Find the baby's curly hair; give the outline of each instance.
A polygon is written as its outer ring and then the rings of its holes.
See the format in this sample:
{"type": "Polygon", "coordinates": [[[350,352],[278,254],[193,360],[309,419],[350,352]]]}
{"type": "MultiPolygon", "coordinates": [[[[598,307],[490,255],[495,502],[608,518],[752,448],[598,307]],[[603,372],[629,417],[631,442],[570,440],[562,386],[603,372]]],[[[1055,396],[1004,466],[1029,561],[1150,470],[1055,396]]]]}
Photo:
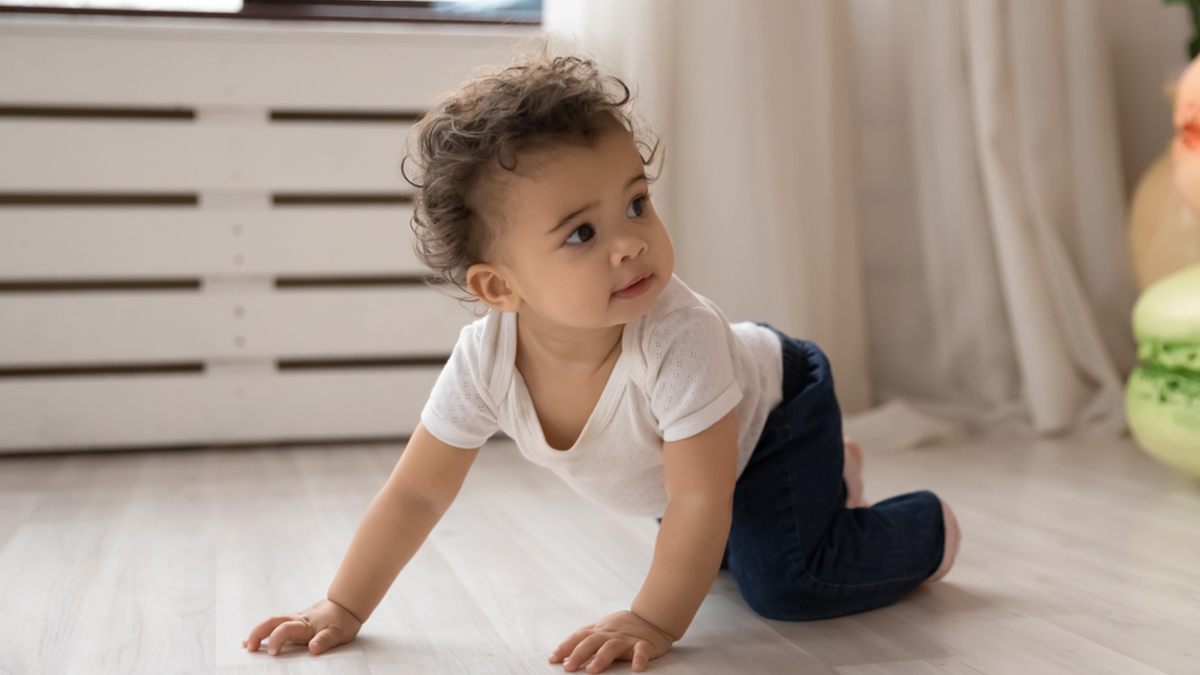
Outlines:
{"type": "Polygon", "coordinates": [[[467,269],[484,260],[498,233],[485,222],[480,211],[488,200],[482,199],[481,181],[491,170],[515,170],[517,153],[533,147],[549,135],[566,134],[590,138],[598,132],[606,114],[632,133],[645,165],[652,164],[660,144],[632,110],[633,93],[619,78],[602,74],[594,61],[574,56],[550,58],[543,52],[538,56],[486,76],[480,76],[442,98],[416,125],[416,148],[405,156],[401,166],[405,179],[417,189],[414,198],[414,249],[418,258],[436,274],[426,282],[436,288],[457,287],[460,301],[477,301],[467,286],[467,269]],[[411,161],[420,172],[419,183],[407,175],[406,164],[411,161]]]}

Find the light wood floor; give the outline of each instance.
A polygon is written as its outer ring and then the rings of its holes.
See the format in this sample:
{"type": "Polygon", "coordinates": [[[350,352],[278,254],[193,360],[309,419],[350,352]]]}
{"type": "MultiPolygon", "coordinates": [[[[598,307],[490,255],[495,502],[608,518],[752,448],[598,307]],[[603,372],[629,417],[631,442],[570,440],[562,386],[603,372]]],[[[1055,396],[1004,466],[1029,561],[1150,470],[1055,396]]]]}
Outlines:
{"type": "MultiPolygon", "coordinates": [[[[0,458],[0,673],[267,673],[411,675],[561,673],[545,661],[550,650],[573,629],[628,605],[648,569],[657,527],[653,520],[614,517],[582,500],[549,473],[524,461],[510,442],[498,441],[483,449],[460,498],[354,642],[315,659],[297,644],[278,657],[244,652],[239,645],[253,625],[271,614],[300,609],[322,597],[359,520],[399,456],[400,447],[348,447],[0,458]]],[[[986,442],[867,455],[866,492],[872,502],[912,489],[931,488],[954,506],[965,535],[957,564],[947,578],[888,608],[832,621],[795,624],[762,620],[746,607],[727,573],[722,573],[688,633],[667,656],[650,664],[657,673],[797,673],[861,675],[1113,673],[1123,675],[1200,673],[1200,483],[1156,464],[1126,442],[986,442]]],[[[608,672],[630,672],[626,661],[608,672]]]]}

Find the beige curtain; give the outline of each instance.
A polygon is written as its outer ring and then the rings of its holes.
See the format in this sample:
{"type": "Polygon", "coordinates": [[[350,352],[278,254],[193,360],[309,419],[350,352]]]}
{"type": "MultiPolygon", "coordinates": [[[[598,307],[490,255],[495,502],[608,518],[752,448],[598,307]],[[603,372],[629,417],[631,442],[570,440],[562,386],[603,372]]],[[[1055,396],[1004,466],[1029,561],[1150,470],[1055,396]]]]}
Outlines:
{"type": "Polygon", "coordinates": [[[564,48],[584,49],[639,86],[643,111],[668,144],[667,166],[655,194],[677,247],[677,272],[694,288],[720,304],[732,320],[760,319],[819,344],[829,353],[848,430],[878,450],[964,433],[1111,436],[1124,433],[1122,382],[1135,357],[1128,319],[1135,291],[1122,222],[1124,207],[1114,103],[1093,0],[676,0],[548,0],[546,21],[564,48]]]}
{"type": "Polygon", "coordinates": [[[860,162],[859,201],[862,208],[874,382],[881,401],[899,400],[974,432],[1116,436],[1124,431],[1122,380],[1135,361],[1128,317],[1136,294],[1123,224],[1124,202],[1113,95],[1094,2],[1085,0],[855,0],[854,27],[860,162]]]}
{"type": "Polygon", "coordinates": [[[605,66],[638,84],[640,110],[667,143],[665,171],[652,192],[676,247],[676,271],[693,289],[720,304],[730,320],[768,321],[785,332],[815,341],[829,354],[842,407],[850,413],[868,408],[870,401],[860,248],[854,206],[850,68],[847,56],[848,12],[843,2],[743,2],[630,0],[583,2],[552,0],[547,4],[547,26],[562,38],[561,49],[580,44],[605,66]]]}

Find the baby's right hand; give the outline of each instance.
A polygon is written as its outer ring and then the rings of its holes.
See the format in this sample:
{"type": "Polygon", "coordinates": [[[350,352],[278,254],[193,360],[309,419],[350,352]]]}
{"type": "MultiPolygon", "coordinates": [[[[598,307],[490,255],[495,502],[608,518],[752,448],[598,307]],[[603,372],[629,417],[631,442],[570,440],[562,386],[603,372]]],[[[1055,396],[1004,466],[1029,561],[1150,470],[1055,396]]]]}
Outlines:
{"type": "Polygon", "coordinates": [[[363,625],[350,611],[327,599],[323,599],[302,612],[272,617],[253,628],[248,638],[242,644],[247,650],[253,652],[258,650],[263,639],[268,637],[268,654],[277,656],[287,642],[307,643],[311,654],[317,655],[335,646],[352,641],[363,625]]]}

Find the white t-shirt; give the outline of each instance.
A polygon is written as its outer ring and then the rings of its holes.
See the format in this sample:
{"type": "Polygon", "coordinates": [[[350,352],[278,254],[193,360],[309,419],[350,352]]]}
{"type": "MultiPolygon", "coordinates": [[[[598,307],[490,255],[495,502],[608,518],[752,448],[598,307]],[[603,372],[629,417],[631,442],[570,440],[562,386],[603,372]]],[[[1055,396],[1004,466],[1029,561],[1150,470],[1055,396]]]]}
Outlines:
{"type": "Polygon", "coordinates": [[[716,305],[691,290],[674,275],[648,312],[624,325],[621,352],[601,396],[577,441],[567,450],[553,449],[546,441],[525,383],[515,365],[517,314],[493,311],[462,329],[453,353],[436,383],[420,418],[423,424],[434,436],[453,447],[477,448],[499,429],[515,440],[524,457],[555,472],[582,495],[609,508],[629,514],[661,517],[667,505],[661,443],[687,438],[701,432],[736,408],[738,427],[738,476],[742,473],[761,434],[767,415],[782,399],[782,361],[780,340],[771,330],[751,322],[730,325],[716,305]]]}

